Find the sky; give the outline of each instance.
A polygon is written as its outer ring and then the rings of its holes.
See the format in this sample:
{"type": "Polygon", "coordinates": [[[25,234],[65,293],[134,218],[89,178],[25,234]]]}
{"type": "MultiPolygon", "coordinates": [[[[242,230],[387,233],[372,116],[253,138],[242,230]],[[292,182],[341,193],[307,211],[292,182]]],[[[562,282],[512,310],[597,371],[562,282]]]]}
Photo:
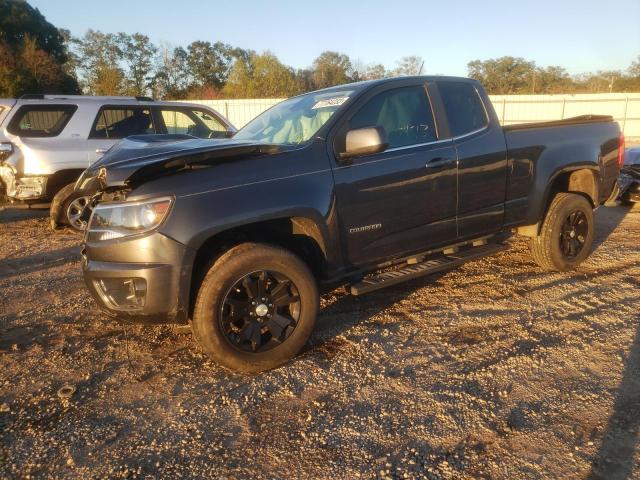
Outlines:
{"type": "Polygon", "coordinates": [[[194,40],[221,41],[235,46],[260,52],[270,50],[285,64],[298,68],[308,67],[321,52],[327,50],[338,51],[363,64],[381,63],[388,68],[395,68],[400,57],[417,54],[425,59],[424,74],[466,75],[468,61],[510,55],[533,60],[540,66],[560,65],[572,74],[601,70],[626,69],[640,54],[640,0],[624,0],[605,2],[601,0],[461,1],[323,0],[319,2],[278,0],[263,1],[140,0],[28,0],[55,26],[68,29],[78,37],[90,28],[107,32],[144,33],[155,43],[186,46],[194,40]]]}

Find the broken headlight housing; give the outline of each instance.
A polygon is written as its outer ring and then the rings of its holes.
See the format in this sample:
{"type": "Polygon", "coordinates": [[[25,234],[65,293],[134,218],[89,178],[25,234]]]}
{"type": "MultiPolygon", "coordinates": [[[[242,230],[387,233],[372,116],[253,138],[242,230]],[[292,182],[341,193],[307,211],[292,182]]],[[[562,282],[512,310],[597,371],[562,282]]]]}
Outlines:
{"type": "Polygon", "coordinates": [[[98,204],[94,209],[90,220],[87,235],[87,241],[97,241],[108,240],[146,233],[157,228],[168,215],[173,201],[170,196],[141,201],[129,202],[107,203],[98,204]]]}

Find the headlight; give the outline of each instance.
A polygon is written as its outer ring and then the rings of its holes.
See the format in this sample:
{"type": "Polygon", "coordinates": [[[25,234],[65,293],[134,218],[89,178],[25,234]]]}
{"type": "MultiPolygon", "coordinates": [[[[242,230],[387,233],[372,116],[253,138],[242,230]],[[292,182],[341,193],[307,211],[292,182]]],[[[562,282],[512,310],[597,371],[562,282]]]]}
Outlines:
{"type": "Polygon", "coordinates": [[[158,227],[167,216],[172,203],[172,197],[163,197],[145,201],[98,204],[93,211],[88,230],[88,241],[108,240],[145,233],[158,227]]]}

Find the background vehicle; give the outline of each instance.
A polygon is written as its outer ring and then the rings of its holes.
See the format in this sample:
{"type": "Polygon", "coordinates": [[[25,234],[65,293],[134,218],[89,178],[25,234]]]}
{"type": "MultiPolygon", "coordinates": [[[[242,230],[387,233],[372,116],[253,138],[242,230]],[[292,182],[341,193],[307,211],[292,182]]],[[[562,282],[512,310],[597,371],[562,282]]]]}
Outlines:
{"type": "Polygon", "coordinates": [[[505,249],[503,239],[513,231],[531,237],[532,258],[547,270],[568,270],[580,264],[589,254],[594,232],[593,209],[604,203],[612,193],[623,157],[624,141],[612,117],[586,116],[557,122],[501,127],[485,91],[477,81],[451,77],[406,77],[344,85],[288,99],[256,118],[229,140],[210,142],[166,136],[129,137],[86,171],[76,188],[100,191],[84,242],[83,267],[86,284],[99,305],[110,315],[131,321],[192,323],[193,335],[206,353],[226,367],[244,371],[259,371],[280,365],[301,349],[313,328],[318,307],[318,289],[346,283],[354,296],[444,269],[505,249]]]}
{"type": "Polygon", "coordinates": [[[88,200],[87,195],[73,194],[73,185],[84,169],[97,160],[113,145],[127,136],[139,134],[187,134],[202,138],[225,138],[235,133],[234,127],[217,112],[205,106],[187,103],[169,102],[157,102],[145,97],[100,97],[84,96],[28,95],[18,100],[0,99],[0,181],[10,202],[45,203],[51,201],[51,220],[54,227],[65,225],[81,230],[80,214],[88,200]]]}
{"type": "Polygon", "coordinates": [[[627,204],[640,202],[640,147],[634,147],[626,150],[624,164],[621,171],[619,181],[620,193],[619,197],[622,202],[627,204]]]}

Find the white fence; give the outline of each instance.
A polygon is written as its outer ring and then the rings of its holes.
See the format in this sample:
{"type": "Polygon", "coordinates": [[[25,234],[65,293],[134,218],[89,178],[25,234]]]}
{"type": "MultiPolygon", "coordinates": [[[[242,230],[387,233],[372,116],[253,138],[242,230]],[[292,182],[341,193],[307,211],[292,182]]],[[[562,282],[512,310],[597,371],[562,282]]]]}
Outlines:
{"type": "MultiPolygon", "coordinates": [[[[612,94],[538,95],[494,95],[490,97],[496,111],[503,125],[562,119],[585,114],[598,114],[611,115],[620,125],[629,140],[640,141],[640,93],[623,94],[611,93],[612,94]]],[[[209,105],[225,116],[237,127],[241,127],[264,111],[284,99],[237,99],[235,100],[195,100],[191,102],[209,105]]]]}
{"type": "Polygon", "coordinates": [[[627,139],[640,141],[640,93],[623,94],[619,93],[606,94],[545,95],[495,95],[490,97],[494,107],[503,125],[563,119],[588,114],[612,115],[619,124],[627,139]]]}

